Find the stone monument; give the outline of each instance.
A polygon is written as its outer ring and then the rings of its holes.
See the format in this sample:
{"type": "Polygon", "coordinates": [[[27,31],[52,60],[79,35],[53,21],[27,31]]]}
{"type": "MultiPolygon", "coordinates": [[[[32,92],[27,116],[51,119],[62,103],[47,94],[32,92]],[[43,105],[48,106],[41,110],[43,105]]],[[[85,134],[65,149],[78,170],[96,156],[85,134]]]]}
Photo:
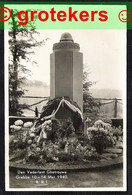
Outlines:
{"type": "MultiPolygon", "coordinates": [[[[83,55],[80,51],[79,53],[80,47],[78,43],[74,43],[73,39],[70,33],[63,33],[61,37],[60,42],[53,45],[53,52],[50,56],[50,99],[52,99],[58,97],[62,97],[66,96],[70,98],[77,103],[83,113],[83,55]]],[[[64,107],[59,110],[59,113],[56,118],[67,118],[70,114],[69,110],[64,107]]]]}

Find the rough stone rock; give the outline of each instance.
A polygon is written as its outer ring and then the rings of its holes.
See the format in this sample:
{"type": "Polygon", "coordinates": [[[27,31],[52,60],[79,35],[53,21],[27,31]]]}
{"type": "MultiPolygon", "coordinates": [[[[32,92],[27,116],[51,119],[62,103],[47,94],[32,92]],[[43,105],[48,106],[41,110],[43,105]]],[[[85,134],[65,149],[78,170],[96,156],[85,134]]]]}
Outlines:
{"type": "Polygon", "coordinates": [[[23,159],[21,159],[14,162],[18,163],[22,163],[23,161],[23,159]]]}
{"type": "Polygon", "coordinates": [[[105,159],[100,159],[100,162],[105,162],[107,160],[105,159]]]}
{"type": "Polygon", "coordinates": [[[111,153],[104,153],[100,156],[103,158],[111,157],[111,153]]]}
{"type": "Polygon", "coordinates": [[[123,143],[122,142],[118,142],[116,145],[117,148],[123,149],[123,143]]]}
{"type": "Polygon", "coordinates": [[[117,154],[121,154],[122,153],[122,149],[116,148],[108,148],[104,150],[104,152],[109,153],[117,154]]]}
{"type": "Polygon", "coordinates": [[[112,156],[111,156],[113,159],[118,157],[118,154],[112,154],[112,156]]]}
{"type": "Polygon", "coordinates": [[[9,143],[11,143],[15,138],[15,136],[14,135],[10,135],[9,138],[9,143]]]}
{"type": "Polygon", "coordinates": [[[101,157],[104,158],[112,158],[113,159],[118,157],[118,155],[117,154],[109,153],[103,153],[101,157]]]}
{"type": "Polygon", "coordinates": [[[106,160],[112,160],[112,158],[108,157],[107,156],[106,160]]]}

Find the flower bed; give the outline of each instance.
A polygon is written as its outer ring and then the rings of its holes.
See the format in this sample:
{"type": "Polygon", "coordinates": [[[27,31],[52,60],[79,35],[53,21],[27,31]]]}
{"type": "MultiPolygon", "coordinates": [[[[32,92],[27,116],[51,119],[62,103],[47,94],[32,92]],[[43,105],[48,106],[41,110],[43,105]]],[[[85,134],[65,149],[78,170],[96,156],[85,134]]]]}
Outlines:
{"type": "Polygon", "coordinates": [[[87,129],[87,135],[86,137],[78,135],[73,125],[72,121],[68,120],[61,122],[57,120],[52,121],[48,120],[36,126],[31,123],[27,123],[25,124],[21,121],[16,121],[14,125],[11,128],[12,135],[10,137],[10,159],[12,162],[19,161],[25,164],[27,163],[39,165],[43,165],[47,163],[70,162],[76,162],[74,163],[92,161],[109,160],[117,157],[122,155],[121,142],[122,144],[122,130],[118,129],[112,129],[111,125],[100,120],[96,121],[93,126],[87,129]],[[120,152],[115,146],[120,146],[120,152]],[[111,148],[115,150],[111,150],[111,148]]]}

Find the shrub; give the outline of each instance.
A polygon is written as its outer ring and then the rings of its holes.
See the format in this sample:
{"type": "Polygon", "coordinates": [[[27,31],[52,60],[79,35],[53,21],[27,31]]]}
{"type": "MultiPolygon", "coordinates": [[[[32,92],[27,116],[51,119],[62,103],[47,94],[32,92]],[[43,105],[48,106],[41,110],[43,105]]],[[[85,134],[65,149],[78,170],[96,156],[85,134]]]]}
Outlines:
{"type": "Polygon", "coordinates": [[[118,128],[113,127],[112,132],[113,132],[113,136],[117,136],[115,137],[122,136],[123,135],[123,131],[120,127],[118,128]]]}
{"type": "Polygon", "coordinates": [[[110,134],[109,127],[111,127],[110,125],[106,126],[104,122],[100,120],[99,120],[95,122],[93,127],[88,128],[88,133],[87,131],[88,137],[88,138],[92,146],[96,148],[96,151],[100,154],[102,154],[104,149],[108,147],[109,147],[113,146],[114,142],[112,135],[110,134]],[[104,128],[102,127],[103,125],[104,127],[104,128]]]}
{"type": "Polygon", "coordinates": [[[101,156],[96,152],[94,153],[93,153],[90,155],[86,155],[85,154],[84,159],[89,160],[97,160],[97,161],[101,159],[101,156]]]}
{"type": "Polygon", "coordinates": [[[59,153],[58,156],[60,162],[64,162],[73,161],[73,156],[71,154],[62,152],[63,153],[59,153]]]}
{"type": "Polygon", "coordinates": [[[58,140],[61,140],[68,137],[68,136],[74,132],[75,132],[75,130],[73,126],[73,124],[71,120],[65,120],[60,123],[59,120],[53,120],[52,125],[52,130],[49,136],[48,135],[48,139],[49,139],[54,142],[58,140]]]}

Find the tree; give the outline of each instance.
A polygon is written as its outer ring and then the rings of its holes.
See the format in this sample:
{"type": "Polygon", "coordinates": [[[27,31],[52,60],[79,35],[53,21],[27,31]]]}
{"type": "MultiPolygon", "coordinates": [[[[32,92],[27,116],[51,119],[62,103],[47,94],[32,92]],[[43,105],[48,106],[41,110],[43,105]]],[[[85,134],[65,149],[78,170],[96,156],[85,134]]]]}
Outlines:
{"type": "Polygon", "coordinates": [[[30,63],[31,61],[29,57],[29,55],[34,53],[34,48],[42,46],[46,40],[44,41],[39,41],[39,43],[36,39],[36,36],[40,33],[36,30],[34,25],[30,23],[28,25],[30,26],[31,30],[24,29],[24,27],[19,25],[18,22],[17,17],[18,11],[16,10],[12,10],[12,15],[11,17],[12,21],[10,22],[9,39],[9,50],[10,54],[9,59],[9,114],[12,115],[22,115],[22,109],[27,107],[27,105],[23,104],[25,105],[20,104],[20,98],[24,95],[25,91],[23,88],[25,80],[26,80],[26,75],[30,73],[30,72],[24,64],[26,63],[30,63]]]}
{"type": "Polygon", "coordinates": [[[87,116],[88,117],[93,120],[96,120],[97,119],[99,115],[100,103],[99,101],[94,99],[91,94],[90,91],[90,87],[95,84],[97,83],[95,82],[93,82],[89,81],[89,71],[85,68],[84,67],[83,76],[83,104],[84,120],[87,116]]]}

